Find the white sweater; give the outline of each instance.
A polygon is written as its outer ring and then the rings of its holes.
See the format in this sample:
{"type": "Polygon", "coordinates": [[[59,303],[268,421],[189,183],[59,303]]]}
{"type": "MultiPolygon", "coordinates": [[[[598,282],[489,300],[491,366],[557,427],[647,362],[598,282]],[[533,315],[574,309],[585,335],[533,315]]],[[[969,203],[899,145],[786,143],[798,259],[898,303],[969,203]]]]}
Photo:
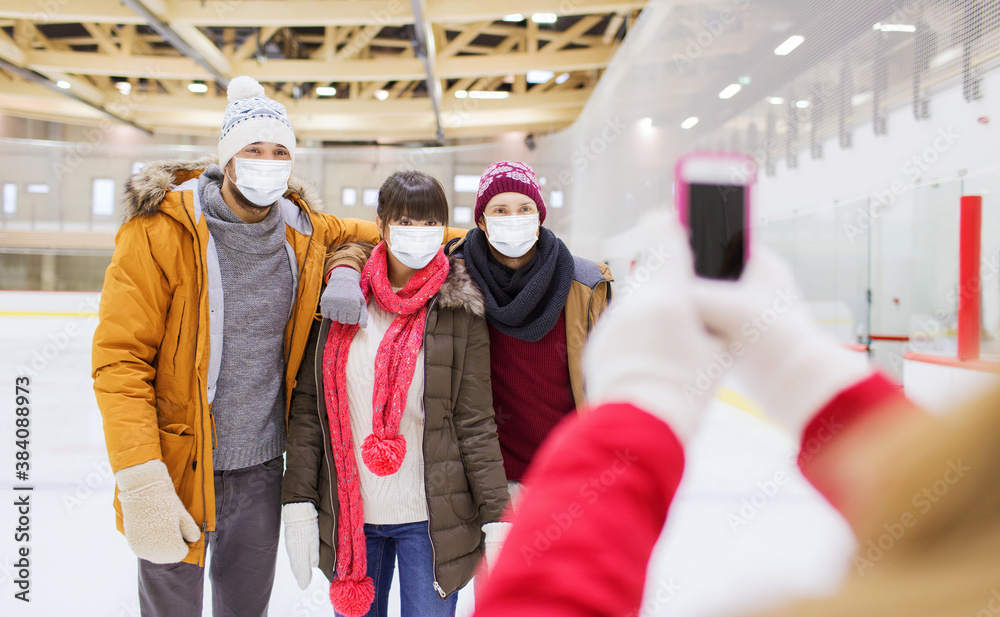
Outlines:
{"type": "Polygon", "coordinates": [[[371,472],[364,463],[361,452],[361,445],[372,432],[372,403],[375,359],[379,345],[396,315],[382,310],[374,299],[368,305],[369,316],[367,328],[358,330],[350,346],[346,370],[348,398],[355,457],[358,465],[365,524],[399,524],[427,521],[428,515],[424,476],[424,463],[422,447],[424,420],[423,398],[424,384],[424,347],[420,348],[400,425],[400,433],[406,439],[406,453],[400,469],[390,476],[380,477],[371,472]]]}

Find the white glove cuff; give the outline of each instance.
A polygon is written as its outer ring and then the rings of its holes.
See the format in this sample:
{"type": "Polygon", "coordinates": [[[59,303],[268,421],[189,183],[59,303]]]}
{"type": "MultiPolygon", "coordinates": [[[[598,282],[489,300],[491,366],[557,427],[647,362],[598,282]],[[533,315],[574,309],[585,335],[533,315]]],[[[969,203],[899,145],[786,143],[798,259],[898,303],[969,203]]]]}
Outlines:
{"type": "Polygon", "coordinates": [[[307,522],[318,519],[318,515],[315,506],[310,502],[298,502],[296,503],[290,503],[283,506],[281,513],[282,520],[286,525],[307,522]]]}
{"type": "Polygon", "coordinates": [[[800,438],[808,423],[841,392],[872,374],[872,368],[868,360],[859,354],[850,351],[824,336],[822,340],[802,340],[793,348],[788,349],[784,358],[769,371],[755,370],[756,375],[770,374],[766,389],[759,390],[768,392],[767,401],[760,401],[765,407],[765,412],[780,425],[791,432],[796,438],[800,438]]]}
{"type": "Polygon", "coordinates": [[[121,492],[135,490],[162,481],[172,485],[172,481],[165,465],[162,460],[154,459],[146,462],[119,470],[114,476],[118,487],[121,492]]]}
{"type": "Polygon", "coordinates": [[[488,523],[483,525],[482,529],[485,535],[485,542],[492,544],[497,543],[503,543],[512,525],[510,522],[495,522],[493,523],[488,523]]]}

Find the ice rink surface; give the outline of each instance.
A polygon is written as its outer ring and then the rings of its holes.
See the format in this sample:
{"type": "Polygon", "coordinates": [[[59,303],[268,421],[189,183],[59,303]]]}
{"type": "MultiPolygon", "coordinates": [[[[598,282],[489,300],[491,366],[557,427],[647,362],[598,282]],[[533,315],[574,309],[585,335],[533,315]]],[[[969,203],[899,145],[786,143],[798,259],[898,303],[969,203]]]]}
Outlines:
{"type": "MultiPolygon", "coordinates": [[[[0,485],[0,538],[0,615],[101,617],[138,616],[135,558],[115,528],[112,502],[114,481],[108,466],[101,421],[92,390],[90,351],[98,293],[0,292],[0,333],[3,351],[0,361],[0,485]],[[14,487],[26,484],[15,479],[15,379],[22,374],[31,377],[30,540],[30,604],[16,600],[18,569],[14,532],[17,522],[14,487]]],[[[642,615],[688,617],[718,615],[733,617],[801,595],[818,594],[835,586],[849,567],[853,541],[845,523],[795,470],[791,438],[765,421],[717,400],[708,412],[703,428],[689,447],[686,475],[649,568],[642,615]]],[[[297,617],[332,615],[325,578],[315,570],[311,587],[301,592],[293,580],[281,543],[270,615],[297,617]]],[[[470,615],[473,603],[471,589],[465,589],[459,598],[459,615],[470,615]]],[[[398,596],[394,590],[389,613],[398,615],[398,596]]]]}

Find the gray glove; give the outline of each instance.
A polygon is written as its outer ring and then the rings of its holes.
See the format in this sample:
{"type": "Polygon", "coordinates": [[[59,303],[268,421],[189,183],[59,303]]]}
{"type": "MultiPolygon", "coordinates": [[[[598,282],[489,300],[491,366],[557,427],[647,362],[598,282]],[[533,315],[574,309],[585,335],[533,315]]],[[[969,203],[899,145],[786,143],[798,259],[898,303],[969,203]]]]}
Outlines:
{"type": "Polygon", "coordinates": [[[362,328],[366,328],[368,317],[367,302],[361,290],[360,283],[360,273],[349,267],[343,266],[334,268],[330,275],[327,286],[321,297],[320,304],[320,311],[322,316],[336,322],[347,325],[357,324],[362,328]]]}

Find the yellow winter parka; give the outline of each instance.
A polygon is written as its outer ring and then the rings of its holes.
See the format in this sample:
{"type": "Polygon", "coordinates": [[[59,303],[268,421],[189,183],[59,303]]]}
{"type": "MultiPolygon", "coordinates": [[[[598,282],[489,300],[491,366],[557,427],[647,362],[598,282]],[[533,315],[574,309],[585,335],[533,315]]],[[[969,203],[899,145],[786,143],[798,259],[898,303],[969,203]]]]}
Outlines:
{"type": "MultiPolygon", "coordinates": [[[[93,381],[102,417],[110,463],[114,471],[162,458],[169,471],[178,495],[203,532],[183,561],[205,565],[205,532],[215,530],[215,503],[212,456],[214,429],[211,407],[222,354],[223,296],[217,253],[199,204],[197,178],[211,161],[171,161],[148,164],[126,184],[125,221],[117,234],[114,255],[105,276],[100,306],[100,320],[93,342],[93,381]]],[[[296,292],[284,339],[286,410],[318,304],[327,247],[354,240],[378,242],[378,233],[374,223],[352,219],[340,219],[313,211],[302,185],[292,178],[289,191],[277,203],[286,224],[286,239],[296,292]]],[[[116,491],[115,504],[118,528],[122,530],[121,510],[116,491]]]]}

